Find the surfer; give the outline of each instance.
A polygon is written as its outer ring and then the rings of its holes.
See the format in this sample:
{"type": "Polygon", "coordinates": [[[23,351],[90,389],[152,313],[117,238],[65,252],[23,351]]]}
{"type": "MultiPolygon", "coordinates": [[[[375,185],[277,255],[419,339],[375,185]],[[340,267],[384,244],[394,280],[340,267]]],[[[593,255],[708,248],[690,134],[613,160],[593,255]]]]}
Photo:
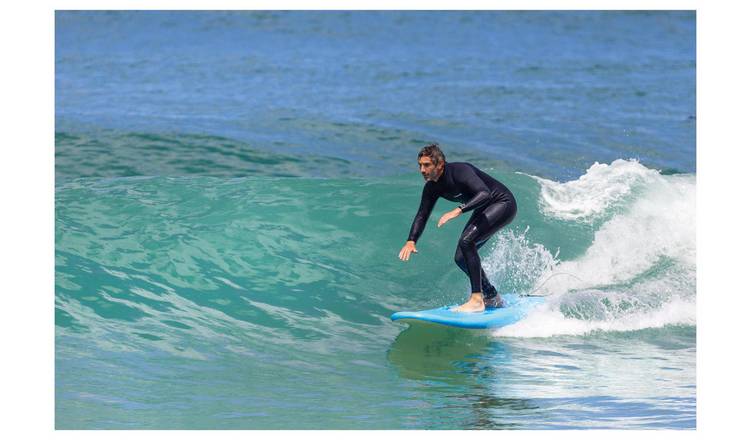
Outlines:
{"type": "Polygon", "coordinates": [[[439,196],[454,202],[462,202],[458,207],[442,215],[438,222],[438,227],[466,212],[473,211],[461,234],[455,254],[455,262],[470,279],[471,293],[468,301],[454,310],[462,312],[481,312],[488,308],[503,307],[503,302],[495,287],[491,284],[482,268],[478,251],[489,239],[492,235],[512,221],[516,214],[517,208],[514,196],[506,186],[469,163],[447,163],[443,153],[437,144],[430,144],[421,149],[418,155],[418,162],[421,174],[426,182],[423,189],[420,206],[412,224],[408,238],[399,255],[401,261],[407,261],[412,252],[418,253],[416,243],[423,231],[426,223],[439,196]]]}

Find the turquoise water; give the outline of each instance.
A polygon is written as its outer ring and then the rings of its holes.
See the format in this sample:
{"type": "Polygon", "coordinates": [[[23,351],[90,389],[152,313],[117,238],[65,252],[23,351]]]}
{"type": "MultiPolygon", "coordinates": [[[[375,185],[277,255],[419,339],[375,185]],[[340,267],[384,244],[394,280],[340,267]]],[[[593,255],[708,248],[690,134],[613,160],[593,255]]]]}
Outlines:
{"type": "Polygon", "coordinates": [[[56,17],[55,281],[56,427],[60,429],[442,429],[696,428],[695,334],[695,17],[693,13],[499,12],[297,12],[229,13],[57,12],[56,17]],[[464,299],[470,286],[452,260],[463,217],[436,229],[437,218],[454,205],[441,199],[413,257],[406,264],[397,257],[415,213],[423,183],[414,159],[420,146],[439,140],[450,161],[471,161],[505,183],[520,201],[517,219],[481,250],[485,270],[501,291],[547,295],[547,302],[518,324],[494,331],[410,327],[389,321],[394,311],[437,307],[464,299]]]}

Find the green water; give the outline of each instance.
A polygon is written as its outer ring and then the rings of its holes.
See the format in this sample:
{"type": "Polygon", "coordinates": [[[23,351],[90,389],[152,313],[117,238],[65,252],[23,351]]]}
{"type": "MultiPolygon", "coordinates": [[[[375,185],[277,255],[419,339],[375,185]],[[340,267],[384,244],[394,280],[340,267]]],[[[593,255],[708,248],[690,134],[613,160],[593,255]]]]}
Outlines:
{"type": "MultiPolygon", "coordinates": [[[[605,285],[575,287],[562,294],[552,293],[546,309],[503,334],[439,328],[409,329],[388,319],[393,312],[459,302],[468,292],[468,281],[452,260],[462,217],[437,230],[435,214],[418,246],[420,253],[406,264],[397,258],[417,205],[421,183],[414,175],[388,179],[220,178],[215,177],[74,179],[59,185],[56,191],[56,413],[58,428],[327,428],[416,428],[689,427],[694,425],[695,334],[691,267],[666,254],[623,282],[615,277],[605,285]]],[[[529,291],[559,266],[578,262],[576,277],[583,279],[601,232],[639,209],[617,206],[593,222],[555,220],[541,212],[540,184],[527,175],[493,172],[517,193],[521,207],[515,222],[482,251],[485,266],[500,291],[529,291]]],[[[681,177],[656,176],[641,166],[624,164],[643,177],[677,185],[681,177]]],[[[448,201],[440,201],[434,213],[452,209],[448,201]]]]}

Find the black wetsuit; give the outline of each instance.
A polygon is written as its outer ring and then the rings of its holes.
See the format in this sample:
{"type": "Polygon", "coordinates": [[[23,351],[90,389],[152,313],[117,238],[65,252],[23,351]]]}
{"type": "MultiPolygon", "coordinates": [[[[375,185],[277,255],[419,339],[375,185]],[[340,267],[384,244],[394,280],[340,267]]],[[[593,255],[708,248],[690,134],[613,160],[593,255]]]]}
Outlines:
{"type": "Polygon", "coordinates": [[[489,281],[481,266],[478,249],[482,247],[494,233],[511,222],[515,216],[517,209],[515,198],[506,186],[469,163],[446,163],[443,173],[437,182],[429,181],[425,183],[419,209],[414,219],[408,239],[416,242],[421,235],[438,198],[442,197],[451,201],[463,203],[458,207],[464,212],[474,210],[461,235],[455,254],[455,263],[469,276],[472,292],[483,292],[484,298],[492,298],[498,293],[489,281]]]}

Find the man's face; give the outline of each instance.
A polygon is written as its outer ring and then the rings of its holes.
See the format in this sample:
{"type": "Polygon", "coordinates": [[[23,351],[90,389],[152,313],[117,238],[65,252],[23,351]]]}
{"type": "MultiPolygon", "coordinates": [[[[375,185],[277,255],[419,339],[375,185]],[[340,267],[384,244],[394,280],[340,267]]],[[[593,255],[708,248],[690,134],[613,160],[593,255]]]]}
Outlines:
{"type": "Polygon", "coordinates": [[[440,163],[437,165],[433,164],[432,160],[426,156],[421,156],[418,161],[420,172],[425,180],[426,181],[437,181],[441,174],[444,167],[444,163],[440,163]]]}

